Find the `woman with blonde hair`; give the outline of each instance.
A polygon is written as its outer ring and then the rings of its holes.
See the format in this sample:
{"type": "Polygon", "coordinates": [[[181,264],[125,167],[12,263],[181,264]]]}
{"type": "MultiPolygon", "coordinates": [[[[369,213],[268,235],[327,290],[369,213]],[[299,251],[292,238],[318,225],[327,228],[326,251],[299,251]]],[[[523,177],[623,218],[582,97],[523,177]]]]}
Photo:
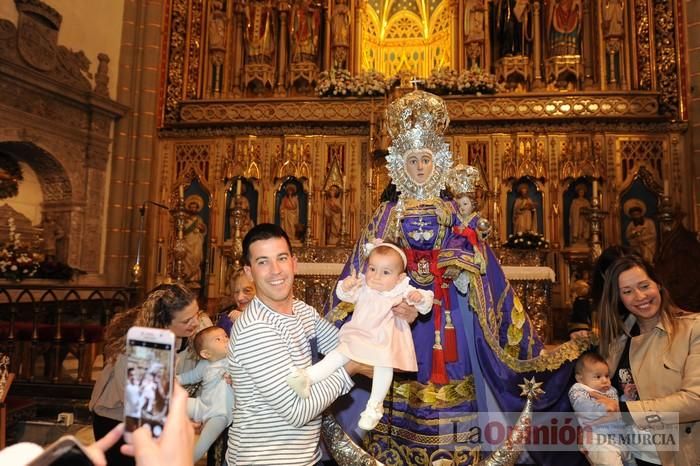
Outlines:
{"type": "MultiPolygon", "coordinates": [[[[176,347],[180,347],[182,343],[196,332],[199,324],[199,307],[195,297],[189,289],[179,284],[166,284],[159,286],[150,292],[142,304],[114,316],[106,329],[105,340],[105,365],[94,386],[89,406],[93,419],[93,430],[95,439],[100,439],[123,420],[125,388],[127,381],[126,333],[131,326],[138,326],[170,329],[176,335],[176,347]]],[[[109,465],[134,465],[134,459],[121,455],[119,449],[121,441],[106,452],[109,465]]]]}
{"type": "MultiPolygon", "coordinates": [[[[656,464],[669,465],[697,465],[700,460],[700,430],[696,424],[700,419],[700,316],[684,312],[673,304],[669,294],[648,262],[636,255],[627,255],[617,260],[606,273],[606,280],[599,306],[600,352],[608,361],[612,385],[625,395],[626,401],[621,402],[596,396],[598,402],[610,413],[620,412],[639,429],[678,428],[675,445],[654,444],[654,448],[645,449],[630,445],[638,465],[656,464]],[[629,314],[624,320],[620,315],[629,314]]],[[[655,434],[651,440],[667,438],[655,434]]]]}

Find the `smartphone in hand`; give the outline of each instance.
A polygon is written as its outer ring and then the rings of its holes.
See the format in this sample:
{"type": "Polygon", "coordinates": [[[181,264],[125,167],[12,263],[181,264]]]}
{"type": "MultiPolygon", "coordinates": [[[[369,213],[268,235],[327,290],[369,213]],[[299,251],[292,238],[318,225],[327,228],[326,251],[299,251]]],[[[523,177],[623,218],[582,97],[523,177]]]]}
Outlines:
{"type": "Polygon", "coordinates": [[[172,394],[174,371],[175,337],[171,331],[164,329],[160,329],[140,327],[132,327],[127,333],[126,345],[127,361],[127,369],[124,402],[125,442],[131,443],[131,433],[143,425],[148,424],[154,437],[159,437],[162,432],[169,409],[169,405],[172,394]]]}
{"type": "Polygon", "coordinates": [[[68,435],[60,438],[55,442],[46,448],[42,453],[26,466],[93,466],[93,463],[85,451],[83,446],[75,437],[68,435]]]}

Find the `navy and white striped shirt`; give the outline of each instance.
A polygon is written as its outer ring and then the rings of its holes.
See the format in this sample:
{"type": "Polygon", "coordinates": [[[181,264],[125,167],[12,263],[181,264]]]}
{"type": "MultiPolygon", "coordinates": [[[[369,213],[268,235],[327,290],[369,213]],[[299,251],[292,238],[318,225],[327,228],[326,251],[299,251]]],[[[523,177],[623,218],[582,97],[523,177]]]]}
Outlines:
{"type": "Polygon", "coordinates": [[[314,308],[299,300],[293,301],[293,315],[284,315],[270,309],[256,297],[232,327],[228,359],[235,397],[232,425],[230,429],[226,459],[229,466],[240,465],[313,465],[320,460],[319,444],[321,420],[320,414],[338,397],[348,392],[354,384],[344,368],[339,369],[328,378],[312,386],[310,398],[304,399],[299,398],[285,381],[292,367],[307,368],[312,364],[311,339],[316,337],[320,353],[326,354],[337,346],[337,329],[318,314],[314,308]]]}

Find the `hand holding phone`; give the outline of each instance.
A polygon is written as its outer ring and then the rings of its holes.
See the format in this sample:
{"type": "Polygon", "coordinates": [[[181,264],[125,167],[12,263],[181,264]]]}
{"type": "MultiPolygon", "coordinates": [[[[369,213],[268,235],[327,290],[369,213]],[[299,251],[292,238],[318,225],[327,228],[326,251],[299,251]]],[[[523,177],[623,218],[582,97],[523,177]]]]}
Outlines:
{"type": "Polygon", "coordinates": [[[105,436],[89,446],[85,447],[74,437],[69,435],[62,437],[45,449],[43,453],[26,466],[107,466],[107,461],[104,453],[115,444],[122,436],[124,429],[124,424],[119,424],[105,436]]]}
{"type": "Polygon", "coordinates": [[[125,441],[130,444],[132,432],[144,425],[148,425],[154,437],[159,437],[163,431],[164,426],[168,413],[173,384],[175,335],[167,329],[162,329],[139,327],[132,327],[127,333],[126,349],[127,353],[127,369],[124,400],[125,441]]]}
{"type": "Polygon", "coordinates": [[[158,441],[154,440],[148,428],[141,428],[134,432],[132,444],[126,444],[121,447],[122,454],[135,457],[137,466],[192,466],[195,440],[194,431],[187,415],[187,404],[188,394],[177,382],[174,387],[169,416],[162,435],[158,441]]]}

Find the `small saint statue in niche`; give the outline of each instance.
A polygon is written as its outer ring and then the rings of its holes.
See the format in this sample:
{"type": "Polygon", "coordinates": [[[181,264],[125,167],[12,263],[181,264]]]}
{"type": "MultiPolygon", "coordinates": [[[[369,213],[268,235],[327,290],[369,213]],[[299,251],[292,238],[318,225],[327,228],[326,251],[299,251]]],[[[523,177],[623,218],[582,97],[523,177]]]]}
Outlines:
{"type": "Polygon", "coordinates": [[[44,245],[44,253],[47,261],[56,261],[60,262],[66,259],[59,257],[60,244],[65,237],[65,233],[62,227],[56,221],[51,214],[45,214],[42,224],[42,237],[44,245]]]}
{"type": "Polygon", "coordinates": [[[591,205],[590,201],[586,198],[587,190],[587,186],[583,183],[578,183],[575,188],[577,196],[571,202],[569,213],[570,241],[570,245],[587,245],[590,238],[590,223],[586,214],[586,209],[590,209],[591,205]]]}
{"type": "Polygon", "coordinates": [[[241,215],[240,234],[240,239],[242,239],[246,234],[255,224],[251,210],[251,203],[248,194],[248,189],[245,182],[237,181],[236,186],[238,193],[231,196],[229,203],[229,225],[230,229],[229,234],[230,239],[235,237],[235,207],[239,207],[241,215]]]}
{"type": "Polygon", "coordinates": [[[341,238],[342,216],[342,209],[341,198],[342,194],[340,188],[336,185],[331,185],[326,194],[326,199],[324,209],[324,219],[325,229],[326,245],[331,246],[337,246],[339,243],[341,238]]]}
{"type": "Polygon", "coordinates": [[[532,34],[528,31],[531,12],[530,0],[497,0],[495,3],[495,29],[500,47],[500,57],[512,56],[529,55],[529,43],[532,34]]]}
{"type": "Polygon", "coordinates": [[[567,56],[580,54],[580,37],[583,8],[580,0],[552,0],[550,4],[548,16],[548,32],[550,51],[551,56],[567,56]]]}
{"type": "Polygon", "coordinates": [[[200,214],[204,206],[204,200],[197,194],[188,196],[185,202],[185,206],[187,210],[188,216],[185,222],[183,235],[186,253],[183,262],[184,274],[184,278],[188,286],[196,285],[201,281],[202,275],[202,266],[204,259],[204,243],[207,232],[207,227],[200,214]]]}
{"type": "Polygon", "coordinates": [[[293,243],[299,243],[297,233],[300,216],[300,210],[299,199],[296,186],[290,182],[284,189],[285,190],[285,194],[282,198],[279,209],[280,225],[285,232],[286,232],[293,243]]]}
{"type": "Polygon", "coordinates": [[[652,264],[656,253],[657,243],[657,233],[656,226],[653,220],[646,216],[646,204],[637,198],[633,198],[626,201],[623,206],[623,210],[629,218],[629,222],[625,230],[625,236],[630,246],[648,262],[652,264]]]}
{"type": "Polygon", "coordinates": [[[319,32],[321,17],[320,9],[310,0],[297,0],[292,7],[289,28],[290,36],[291,58],[292,63],[309,62],[315,62],[317,59],[319,40],[319,32]]]}
{"type": "Polygon", "coordinates": [[[514,201],[512,214],[513,230],[514,233],[523,232],[528,232],[537,233],[537,203],[530,197],[529,186],[527,183],[520,183],[517,187],[518,196],[514,201]]]}

